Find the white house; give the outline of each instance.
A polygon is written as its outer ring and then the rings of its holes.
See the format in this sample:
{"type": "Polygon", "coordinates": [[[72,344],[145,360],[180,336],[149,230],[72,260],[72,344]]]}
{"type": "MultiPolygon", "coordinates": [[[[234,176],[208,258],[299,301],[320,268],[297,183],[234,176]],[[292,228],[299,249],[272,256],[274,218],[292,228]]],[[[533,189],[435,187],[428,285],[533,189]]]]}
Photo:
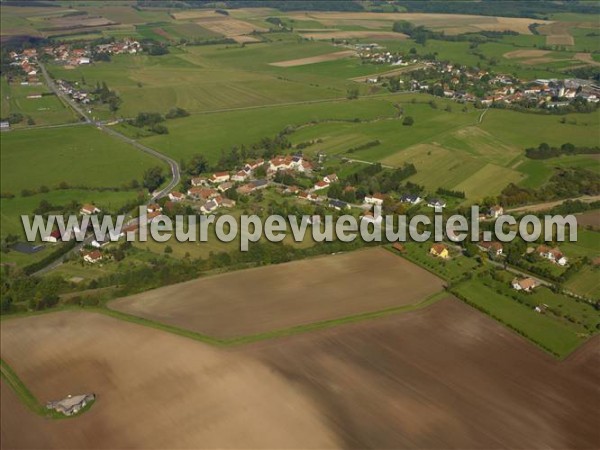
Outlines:
{"type": "Polygon", "coordinates": [[[230,174],[227,172],[218,172],[214,174],[210,177],[210,181],[213,183],[220,183],[225,182],[230,180],[230,174]]]}
{"type": "Polygon", "coordinates": [[[172,192],[170,193],[169,194],[169,199],[174,202],[178,202],[184,200],[185,198],[185,194],[178,192],[172,192]]]}
{"type": "Polygon", "coordinates": [[[207,214],[212,212],[219,208],[219,204],[214,200],[210,200],[200,207],[202,213],[207,214]]]}
{"type": "Polygon", "coordinates": [[[314,185],[314,189],[315,191],[325,189],[329,187],[329,183],[328,183],[324,181],[319,181],[314,185]]]}
{"type": "Polygon", "coordinates": [[[376,194],[370,195],[365,196],[364,201],[365,203],[380,206],[383,204],[384,200],[383,194],[377,193],[376,194]]]}
{"type": "Polygon", "coordinates": [[[544,245],[540,245],[536,250],[539,255],[544,258],[548,260],[561,266],[565,266],[568,262],[568,260],[557,247],[553,248],[544,245]]]}
{"type": "Polygon", "coordinates": [[[335,174],[332,174],[325,176],[323,180],[324,181],[327,183],[334,183],[339,181],[339,179],[337,175],[335,174]]]}
{"type": "Polygon", "coordinates": [[[102,260],[102,255],[99,250],[95,250],[90,252],[86,252],[83,257],[84,261],[88,262],[93,264],[102,260]]]}
{"type": "Polygon", "coordinates": [[[81,214],[88,215],[96,214],[101,212],[101,210],[95,206],[91,204],[84,204],[81,209],[80,212],[81,214]]]}
{"type": "Polygon", "coordinates": [[[443,200],[441,199],[433,198],[428,201],[428,207],[438,208],[442,208],[446,207],[446,202],[443,200]]]}
{"type": "Polygon", "coordinates": [[[231,180],[235,182],[242,182],[246,180],[248,178],[250,171],[241,170],[239,171],[231,177],[231,180]]]}
{"type": "Polygon", "coordinates": [[[517,278],[513,279],[512,284],[513,289],[520,291],[530,292],[538,286],[537,281],[529,277],[521,279],[517,278]]]}

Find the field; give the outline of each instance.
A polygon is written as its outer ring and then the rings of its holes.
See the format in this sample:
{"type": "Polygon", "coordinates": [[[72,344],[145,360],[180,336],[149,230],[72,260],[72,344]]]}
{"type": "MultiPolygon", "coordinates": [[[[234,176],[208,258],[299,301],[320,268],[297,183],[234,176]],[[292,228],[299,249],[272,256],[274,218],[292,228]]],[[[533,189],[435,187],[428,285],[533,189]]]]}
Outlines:
{"type": "Polygon", "coordinates": [[[0,154],[2,167],[1,188],[2,192],[11,192],[16,195],[23,189],[36,189],[44,184],[51,189],[63,181],[72,186],[101,187],[119,187],[135,179],[140,180],[145,169],[157,165],[156,160],[128,145],[110,137],[90,126],[33,130],[18,132],[2,133],[1,138],[2,149],[0,154]]]}
{"type": "Polygon", "coordinates": [[[492,320],[453,299],[446,299],[428,308],[376,320],[221,351],[192,340],[89,312],[62,312],[2,322],[2,356],[41,402],[73,392],[95,392],[98,398],[92,409],[77,419],[55,421],[42,419],[27,411],[3,380],[2,385],[2,440],[5,447],[54,448],[113,448],[127,445],[148,448],[246,447],[359,448],[592,448],[600,437],[596,424],[600,419],[596,405],[600,399],[595,370],[599,361],[597,341],[590,342],[565,361],[558,362],[492,320]]]}
{"type": "Polygon", "coordinates": [[[32,119],[34,125],[40,126],[76,122],[77,118],[70,109],[65,106],[55,95],[49,92],[46,86],[24,86],[15,83],[11,84],[6,83],[3,77],[1,86],[2,88],[2,117],[6,117],[10,114],[19,113],[24,116],[23,120],[19,124],[15,124],[16,127],[22,127],[28,125],[28,119],[32,119]],[[41,98],[27,98],[33,95],[41,95],[41,98]]]}
{"type": "Polygon", "coordinates": [[[585,296],[589,298],[597,299],[600,298],[600,269],[596,266],[588,266],[584,267],[569,279],[566,284],[566,288],[572,291],[576,294],[585,296]]]}
{"type": "Polygon", "coordinates": [[[464,14],[438,14],[404,13],[332,12],[301,12],[285,14],[289,17],[300,20],[314,20],[328,26],[341,26],[358,21],[381,22],[388,23],[391,29],[391,23],[402,20],[409,21],[417,25],[422,25],[429,28],[445,32],[450,35],[485,30],[496,31],[511,30],[523,34],[532,34],[528,27],[533,22],[542,24],[551,23],[544,20],[521,18],[512,18],[485,16],[477,16],[464,14]]]}
{"type": "Polygon", "coordinates": [[[579,225],[585,227],[589,227],[595,230],[600,230],[600,211],[594,210],[595,211],[590,211],[576,216],[579,225]]]}
{"type": "Polygon", "coordinates": [[[219,338],[229,338],[255,334],[395,307],[417,304],[442,289],[442,281],[419,267],[381,249],[363,251],[300,261],[204,278],[116,300],[110,303],[111,309],[219,338]]]}
{"type": "Polygon", "coordinates": [[[291,67],[300,66],[318,63],[327,61],[331,61],[348,57],[356,54],[356,52],[351,50],[343,51],[312,57],[270,63],[270,65],[280,67],[291,67]]]}
{"type": "Polygon", "coordinates": [[[317,40],[346,39],[351,39],[384,40],[388,39],[392,40],[397,39],[405,39],[408,37],[402,33],[398,33],[386,31],[379,31],[375,30],[373,31],[336,31],[314,32],[304,32],[301,34],[304,38],[317,40]]]}

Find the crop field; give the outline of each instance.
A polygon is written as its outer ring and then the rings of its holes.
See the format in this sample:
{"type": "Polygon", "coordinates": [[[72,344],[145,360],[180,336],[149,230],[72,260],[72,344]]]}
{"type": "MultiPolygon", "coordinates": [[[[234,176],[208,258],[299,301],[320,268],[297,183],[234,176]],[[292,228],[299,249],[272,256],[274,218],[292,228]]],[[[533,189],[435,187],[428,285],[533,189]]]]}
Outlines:
{"type": "Polygon", "coordinates": [[[597,231],[600,230],[600,211],[594,210],[595,211],[590,211],[576,216],[578,224],[583,227],[589,227],[597,231]]]}
{"type": "Polygon", "coordinates": [[[97,314],[84,312],[64,312],[8,322],[2,321],[2,360],[11,365],[40,402],[61,398],[70,393],[94,392],[98,399],[91,409],[80,417],[70,420],[47,420],[30,413],[2,380],[2,410],[12,412],[2,414],[2,444],[7,448],[115,448],[129,445],[150,448],[244,447],[281,448],[299,444],[308,448],[322,448],[335,446],[335,436],[320,419],[320,413],[313,401],[282,376],[271,372],[267,366],[242,355],[231,355],[191,340],[97,314]],[[31,326],[31,333],[23,332],[31,326]]]}
{"type": "Polygon", "coordinates": [[[355,55],[356,51],[348,50],[318,56],[314,57],[303,58],[278,62],[270,63],[270,65],[280,67],[291,67],[300,66],[318,63],[327,61],[331,61],[344,58],[355,55]]]}
{"type": "Polygon", "coordinates": [[[356,21],[383,22],[389,23],[390,27],[392,22],[404,20],[436,30],[444,31],[448,34],[455,34],[485,30],[494,31],[512,30],[522,34],[532,34],[528,27],[533,22],[543,24],[550,23],[549,21],[524,18],[513,18],[486,16],[477,16],[464,14],[435,14],[413,13],[381,13],[359,12],[300,12],[284,14],[288,17],[300,20],[314,20],[330,26],[343,26],[356,21]]]}
{"type": "Polygon", "coordinates": [[[361,39],[382,40],[391,39],[389,40],[400,39],[405,39],[408,37],[401,33],[397,33],[389,31],[384,31],[374,30],[372,31],[334,31],[312,32],[302,32],[302,37],[309,39],[321,40],[342,39],[361,39]]]}
{"type": "Polygon", "coordinates": [[[577,294],[585,296],[589,298],[597,299],[600,298],[600,268],[597,266],[591,266],[591,265],[583,268],[570,278],[566,284],[567,288],[577,294]]]}
{"type": "Polygon", "coordinates": [[[1,170],[1,191],[17,194],[23,189],[36,189],[44,184],[51,189],[63,181],[72,186],[101,187],[119,187],[133,179],[140,180],[144,170],[157,164],[154,159],[130,146],[106,135],[90,126],[33,130],[17,132],[2,133],[1,138],[2,148],[0,152],[1,170]]]}
{"type": "Polygon", "coordinates": [[[557,361],[487,317],[453,299],[445,299],[427,308],[366,322],[264,342],[223,351],[189,339],[89,312],[63,312],[2,321],[2,357],[41,402],[60,397],[70,392],[94,392],[99,398],[85,415],[71,420],[45,420],[30,413],[2,380],[2,440],[5,447],[52,448],[114,448],[128,442],[146,448],[238,447],[367,448],[489,448],[497,446],[539,448],[588,448],[600,438],[596,424],[600,418],[596,405],[600,399],[595,370],[599,361],[597,341],[590,342],[563,362],[557,361]]]}
{"type": "Polygon", "coordinates": [[[442,280],[417,266],[382,249],[374,249],[299,261],[262,268],[251,269],[199,279],[112,301],[109,308],[119,311],[220,338],[230,338],[261,333],[395,307],[413,305],[442,290],[442,280]]]}

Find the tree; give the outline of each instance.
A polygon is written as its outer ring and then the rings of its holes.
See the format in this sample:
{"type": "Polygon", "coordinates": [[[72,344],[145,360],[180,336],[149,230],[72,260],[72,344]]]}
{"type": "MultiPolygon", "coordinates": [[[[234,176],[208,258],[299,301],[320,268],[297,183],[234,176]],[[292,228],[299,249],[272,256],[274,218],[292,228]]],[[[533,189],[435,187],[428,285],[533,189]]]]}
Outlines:
{"type": "Polygon", "coordinates": [[[414,120],[412,116],[407,116],[403,119],[402,124],[405,126],[411,126],[414,124],[414,120]]]}
{"type": "Polygon", "coordinates": [[[145,171],[143,178],[143,186],[147,188],[151,192],[153,191],[161,185],[165,178],[164,176],[162,167],[156,166],[145,171]]]}
{"type": "Polygon", "coordinates": [[[201,154],[195,154],[191,159],[188,164],[187,171],[190,175],[196,176],[200,174],[208,171],[209,167],[208,161],[207,161],[205,156],[201,154]]]}
{"type": "Polygon", "coordinates": [[[356,99],[358,99],[359,95],[359,91],[358,87],[349,87],[347,90],[347,99],[351,100],[356,99]]]}

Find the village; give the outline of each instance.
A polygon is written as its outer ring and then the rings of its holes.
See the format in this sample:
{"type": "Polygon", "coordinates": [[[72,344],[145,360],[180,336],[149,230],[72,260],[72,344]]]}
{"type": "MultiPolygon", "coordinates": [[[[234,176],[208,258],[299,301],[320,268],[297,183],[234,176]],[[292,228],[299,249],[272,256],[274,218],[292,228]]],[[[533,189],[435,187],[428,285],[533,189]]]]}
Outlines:
{"type": "Polygon", "coordinates": [[[404,54],[388,51],[376,44],[358,44],[353,46],[364,64],[385,65],[392,67],[402,67],[414,65],[414,71],[407,70],[396,75],[392,72],[366,78],[367,84],[392,86],[395,78],[398,84],[397,89],[424,92],[437,96],[448,98],[462,103],[467,102],[477,103],[483,106],[509,107],[514,105],[549,109],[565,107],[577,102],[596,104],[600,99],[600,86],[589,80],[579,79],[546,79],[524,80],[508,74],[499,74],[473,67],[469,67],[431,59],[431,55],[404,54]],[[422,76],[416,79],[412,76],[416,72],[422,76]]]}

